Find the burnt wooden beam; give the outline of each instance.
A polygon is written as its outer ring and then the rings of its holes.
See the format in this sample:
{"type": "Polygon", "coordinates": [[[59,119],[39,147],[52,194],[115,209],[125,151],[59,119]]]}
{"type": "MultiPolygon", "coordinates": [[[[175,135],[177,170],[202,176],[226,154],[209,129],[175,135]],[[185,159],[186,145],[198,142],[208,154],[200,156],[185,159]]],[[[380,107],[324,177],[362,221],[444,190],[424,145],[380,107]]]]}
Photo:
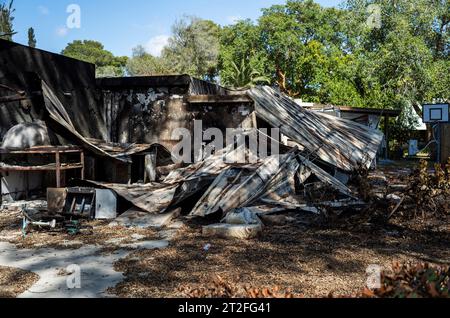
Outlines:
{"type": "Polygon", "coordinates": [[[240,94],[236,95],[192,95],[187,98],[187,101],[192,104],[216,104],[245,103],[253,103],[253,100],[246,94],[240,94]]]}
{"type": "Polygon", "coordinates": [[[79,153],[83,151],[81,148],[73,146],[54,146],[56,147],[48,146],[38,146],[27,149],[21,150],[8,149],[4,148],[0,148],[0,154],[53,154],[57,152],[62,153],[79,153]]]}

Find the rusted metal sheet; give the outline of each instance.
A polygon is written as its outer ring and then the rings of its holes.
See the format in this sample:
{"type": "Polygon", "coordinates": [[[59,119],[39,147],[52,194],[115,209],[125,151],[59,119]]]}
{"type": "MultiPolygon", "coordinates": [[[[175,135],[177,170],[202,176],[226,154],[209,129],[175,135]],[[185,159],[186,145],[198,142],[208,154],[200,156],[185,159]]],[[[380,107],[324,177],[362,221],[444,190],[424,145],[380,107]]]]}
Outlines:
{"type": "Polygon", "coordinates": [[[248,149],[243,149],[242,146],[237,148],[233,145],[231,145],[219,151],[214,155],[209,157],[204,160],[184,168],[181,168],[173,171],[168,175],[164,181],[166,183],[173,183],[192,180],[204,177],[214,177],[218,175],[230,165],[226,162],[238,162],[238,158],[243,154],[248,157],[248,149]]]}
{"type": "Polygon", "coordinates": [[[326,114],[305,110],[294,101],[287,96],[269,86],[251,88],[248,93],[255,102],[256,112],[258,116],[274,127],[278,127],[282,133],[301,145],[310,153],[315,154],[324,161],[346,171],[352,171],[361,166],[370,167],[377,153],[383,137],[382,133],[378,131],[348,120],[337,118],[326,114]]]}
{"type": "MultiPolygon", "coordinates": [[[[87,181],[96,186],[106,188],[114,191],[120,196],[148,213],[164,213],[168,209],[176,206],[192,196],[208,188],[218,175],[227,169],[236,166],[232,164],[226,162],[235,162],[237,157],[242,151],[241,147],[236,148],[229,146],[216,154],[196,164],[191,165],[187,167],[174,170],[169,175],[162,183],[136,184],[130,185],[98,182],[94,181],[87,181]]],[[[260,164],[248,165],[242,163],[242,169],[252,170],[256,170],[260,164]]]]}
{"type": "Polygon", "coordinates": [[[91,143],[81,134],[77,131],[68,113],[64,106],[52,90],[46,83],[42,81],[42,88],[45,105],[47,111],[52,119],[63,127],[77,139],[81,143],[87,148],[97,154],[104,156],[110,156],[109,154],[100,148],[91,143]]]}
{"type": "Polygon", "coordinates": [[[108,142],[100,140],[90,138],[86,138],[86,140],[106,152],[110,155],[116,158],[124,157],[140,153],[147,151],[152,148],[153,145],[149,144],[123,144],[108,142]]]}

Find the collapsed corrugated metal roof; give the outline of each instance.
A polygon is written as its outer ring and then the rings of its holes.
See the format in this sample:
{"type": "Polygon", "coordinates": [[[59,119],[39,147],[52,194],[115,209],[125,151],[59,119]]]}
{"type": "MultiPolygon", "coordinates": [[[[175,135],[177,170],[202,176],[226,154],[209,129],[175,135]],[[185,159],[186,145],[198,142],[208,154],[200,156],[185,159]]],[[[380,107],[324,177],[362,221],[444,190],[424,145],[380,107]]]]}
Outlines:
{"type": "Polygon", "coordinates": [[[152,183],[144,185],[128,185],[103,183],[90,181],[94,185],[107,188],[114,191],[120,196],[148,213],[163,213],[169,211],[195,194],[203,192],[203,196],[196,203],[189,215],[202,217],[219,212],[225,214],[244,207],[263,206],[271,206],[271,209],[306,209],[311,202],[303,196],[297,200],[296,182],[306,187],[307,184],[318,184],[330,187],[336,192],[337,196],[350,200],[355,200],[350,190],[342,183],[302,156],[299,150],[295,148],[286,154],[278,156],[271,156],[252,164],[245,164],[227,163],[229,159],[242,149],[232,147],[228,147],[217,154],[188,167],[175,170],[161,183],[152,183]]]}
{"type": "MultiPolygon", "coordinates": [[[[281,132],[297,143],[303,149],[293,148],[286,154],[260,159],[254,164],[230,164],[235,158],[240,156],[242,150],[249,152],[247,148],[237,149],[232,145],[197,163],[171,171],[161,183],[153,183],[145,185],[126,185],[91,182],[97,186],[112,189],[122,197],[141,209],[150,213],[163,213],[171,210],[188,198],[203,191],[203,195],[195,204],[189,215],[202,217],[219,212],[223,214],[232,213],[242,208],[265,207],[269,210],[292,209],[311,211],[311,206],[327,202],[316,202],[308,197],[308,185],[323,192],[324,186],[332,189],[334,199],[338,198],[347,203],[360,203],[345,185],[315,164],[304,153],[319,157],[323,161],[343,170],[352,171],[362,166],[369,167],[375,156],[382,139],[382,134],[359,124],[303,109],[287,96],[268,87],[258,87],[250,90],[248,94],[256,102],[256,114],[272,126],[280,128],[281,132]],[[298,193],[298,186],[304,187],[302,194],[298,193]]],[[[116,148],[106,144],[102,149],[120,151],[120,147],[116,148]]],[[[98,148],[103,143],[85,139],[98,148]]]]}
{"type": "Polygon", "coordinates": [[[279,128],[282,133],[305,148],[308,152],[316,155],[324,161],[346,171],[353,171],[361,166],[369,168],[374,160],[383,137],[382,133],[378,131],[348,120],[337,118],[326,114],[309,111],[304,109],[286,95],[267,86],[251,88],[248,92],[249,96],[255,101],[256,112],[258,116],[274,127],[279,128]]]}

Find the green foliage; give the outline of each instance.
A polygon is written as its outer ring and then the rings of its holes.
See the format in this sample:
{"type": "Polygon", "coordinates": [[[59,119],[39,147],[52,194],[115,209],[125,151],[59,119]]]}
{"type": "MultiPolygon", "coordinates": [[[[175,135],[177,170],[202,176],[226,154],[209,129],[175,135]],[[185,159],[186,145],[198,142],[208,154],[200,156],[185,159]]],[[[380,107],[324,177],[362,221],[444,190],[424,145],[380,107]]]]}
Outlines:
{"type": "Polygon", "coordinates": [[[104,49],[104,46],[100,42],[87,40],[81,41],[77,40],[68,44],[66,48],[62,52],[63,55],[90,63],[95,64],[97,69],[97,75],[100,76],[104,74],[115,74],[115,76],[124,76],[124,68],[127,63],[128,59],[127,57],[116,57],[110,52],[104,49]]]}
{"type": "Polygon", "coordinates": [[[234,73],[232,73],[229,79],[224,84],[237,89],[243,89],[252,87],[258,84],[269,84],[271,80],[267,77],[262,75],[258,70],[253,68],[243,59],[242,60],[239,66],[234,63],[234,61],[231,62],[233,69],[234,73]]]}
{"type": "Polygon", "coordinates": [[[244,86],[249,82],[243,85],[236,81],[237,74],[236,69],[236,63],[244,63],[246,68],[262,76],[271,80],[269,69],[267,63],[268,61],[260,43],[260,36],[259,27],[255,25],[249,20],[240,21],[233,25],[224,27],[221,32],[220,40],[221,44],[219,59],[219,65],[221,84],[237,87],[244,86]]]}
{"type": "Polygon", "coordinates": [[[219,73],[221,82],[226,85],[236,86],[236,65],[244,61],[246,67],[269,79],[283,91],[308,101],[362,107],[405,109],[406,113],[397,123],[405,129],[414,125],[409,115],[413,107],[420,115],[420,103],[448,100],[450,93],[450,43],[448,30],[450,23],[450,2],[446,0],[347,0],[338,8],[324,8],[310,0],[289,0],[283,5],[277,5],[264,9],[257,23],[247,20],[223,28],[220,37],[219,73]],[[369,5],[376,5],[381,15],[381,29],[367,22],[371,14],[369,5]]]}
{"type": "Polygon", "coordinates": [[[32,27],[28,29],[28,46],[35,48],[37,43],[34,30],[32,27]]]}
{"type": "Polygon", "coordinates": [[[171,73],[170,69],[162,58],[153,56],[145,51],[144,47],[140,46],[133,49],[133,54],[132,58],[128,60],[128,62],[126,66],[128,75],[133,76],[145,76],[162,75],[171,73]]]}
{"type": "Polygon", "coordinates": [[[139,46],[133,49],[133,55],[127,64],[127,73],[132,76],[145,76],[169,74],[187,74],[199,78],[207,80],[214,81],[217,75],[218,71],[219,39],[220,29],[214,22],[193,17],[186,16],[181,19],[176,21],[172,28],[172,34],[166,46],[163,50],[160,56],[154,56],[146,52],[143,46],[139,46]]]}
{"type": "Polygon", "coordinates": [[[13,28],[13,23],[14,19],[13,14],[16,11],[13,7],[13,0],[12,0],[7,4],[2,0],[1,0],[0,7],[0,39],[4,39],[12,42],[12,38],[16,33],[13,28]]]}
{"type": "Polygon", "coordinates": [[[217,74],[217,69],[219,50],[220,45],[219,40],[220,29],[218,25],[213,22],[208,20],[204,20],[194,17],[185,17],[175,22],[172,28],[172,34],[167,45],[162,52],[162,58],[174,73],[185,74],[213,81],[217,74]]]}
{"type": "MultiPolygon", "coordinates": [[[[438,69],[448,64],[449,44],[448,32],[449,18],[449,2],[440,0],[397,1],[379,0],[370,1],[366,0],[350,0],[345,4],[352,17],[360,21],[367,17],[366,8],[370,4],[379,6],[381,13],[381,29],[372,29],[368,27],[356,28],[352,36],[359,40],[358,49],[354,51],[357,55],[360,67],[369,70],[369,74],[365,73],[358,79],[362,83],[367,82],[368,77],[372,83],[377,83],[382,89],[382,93],[379,97],[381,103],[399,109],[412,106],[420,113],[418,105],[425,102],[431,102],[437,98],[446,98],[450,93],[450,81],[447,72],[438,69]],[[442,72],[441,80],[437,80],[437,72],[442,72]]],[[[372,86],[364,84],[362,94],[370,94],[372,86]]]]}

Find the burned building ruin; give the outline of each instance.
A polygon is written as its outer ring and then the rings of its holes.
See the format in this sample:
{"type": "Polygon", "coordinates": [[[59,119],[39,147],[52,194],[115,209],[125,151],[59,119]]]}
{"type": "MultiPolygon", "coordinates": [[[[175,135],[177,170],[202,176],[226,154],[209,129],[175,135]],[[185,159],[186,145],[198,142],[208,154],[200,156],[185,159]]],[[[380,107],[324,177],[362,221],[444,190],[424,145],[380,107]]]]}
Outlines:
{"type": "MultiPolygon", "coordinates": [[[[164,213],[181,206],[187,199],[191,200],[187,213],[193,216],[204,216],[218,212],[224,215],[245,211],[271,211],[283,209],[314,211],[314,201],[308,193],[331,188],[330,198],[320,197],[321,205],[339,206],[362,203],[345,185],[355,170],[371,167],[383,137],[381,132],[358,123],[303,108],[286,95],[271,87],[256,87],[246,90],[232,90],[186,75],[110,78],[95,79],[95,65],[6,41],[0,40],[0,138],[3,142],[0,148],[1,196],[3,200],[17,200],[44,193],[49,189],[67,188],[74,180],[83,181],[94,188],[108,189],[144,213],[164,213]],[[196,121],[202,121],[202,132],[214,127],[226,134],[227,128],[240,128],[244,134],[264,129],[279,128],[280,136],[276,140],[280,153],[276,160],[271,156],[261,158],[245,149],[244,153],[259,159],[252,163],[227,162],[224,158],[235,156],[236,148],[225,145],[210,156],[202,156],[191,164],[174,162],[173,151],[179,141],[173,135],[181,128],[193,133],[196,121]]],[[[69,192],[65,191],[65,196],[60,204],[48,203],[57,210],[63,209],[69,192]]]]}

